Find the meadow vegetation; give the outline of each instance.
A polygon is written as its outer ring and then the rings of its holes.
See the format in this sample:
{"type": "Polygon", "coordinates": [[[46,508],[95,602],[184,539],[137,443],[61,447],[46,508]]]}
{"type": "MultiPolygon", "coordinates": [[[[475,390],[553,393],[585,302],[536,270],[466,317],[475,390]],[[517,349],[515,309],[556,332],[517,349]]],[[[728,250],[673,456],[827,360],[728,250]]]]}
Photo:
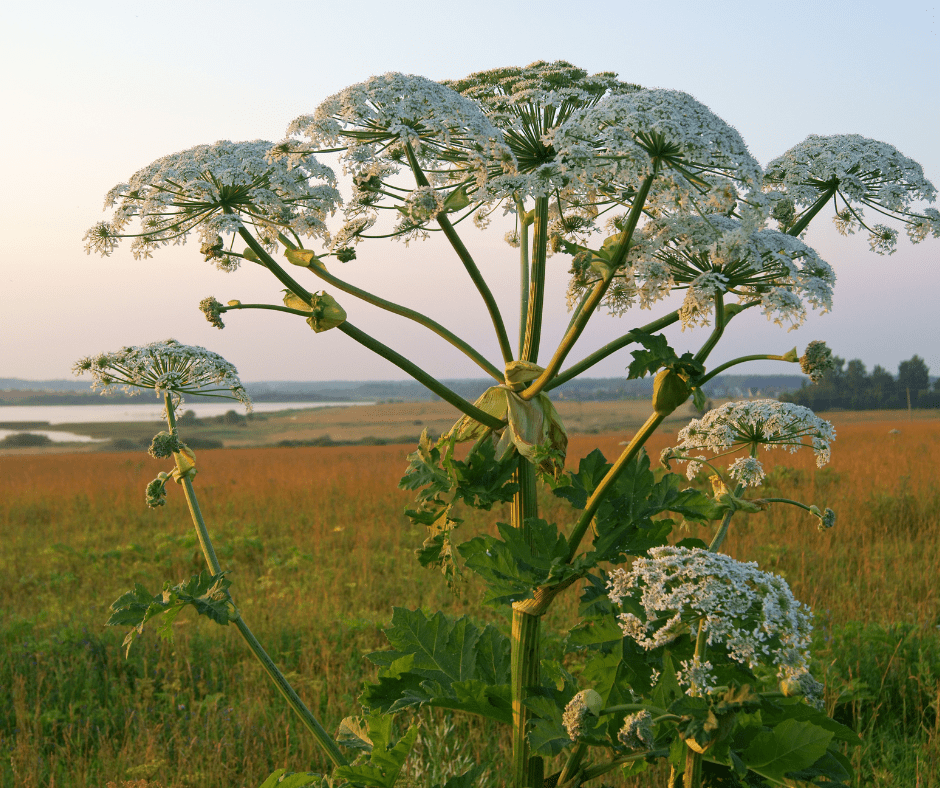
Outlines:
{"type": "MultiPolygon", "coordinates": [[[[172,494],[163,510],[147,510],[142,490],[158,464],[141,451],[122,454],[56,454],[0,457],[0,775],[1,788],[140,786],[227,788],[258,785],[274,768],[324,769],[325,761],[230,628],[221,629],[190,614],[179,617],[170,643],[148,632],[126,659],[120,645],[124,633],[103,628],[109,612],[99,599],[115,599],[137,581],[152,591],[165,579],[184,580],[203,566],[182,495],[172,494]]],[[[777,507],[733,525],[726,547],[729,554],[785,576],[798,598],[817,612],[813,673],[825,682],[827,711],[859,732],[865,744],[852,752],[858,785],[940,787],[940,539],[940,491],[934,471],[940,462],[940,419],[888,419],[882,414],[825,414],[839,429],[830,466],[817,470],[809,453],[764,458],[771,469],[767,486],[836,510],[839,520],[832,531],[818,532],[814,519],[791,507],[777,507]]],[[[412,495],[395,488],[411,445],[204,450],[200,454],[200,492],[204,513],[214,529],[219,556],[259,637],[319,720],[331,731],[354,707],[362,682],[375,674],[365,655],[386,645],[380,628],[391,619],[392,605],[482,616],[506,625],[501,612],[480,605],[481,588],[468,580],[454,597],[439,574],[420,568],[412,553],[426,535],[401,514],[412,495]]],[[[407,766],[423,787],[509,745],[485,723],[439,712],[420,712],[424,733],[407,766]]],[[[561,657],[561,636],[577,618],[577,594],[569,590],[546,617],[546,654],[561,657]]],[[[629,432],[570,436],[569,465],[596,446],[611,457],[629,432]]],[[[508,512],[477,512],[462,528],[469,531],[493,530],[508,512]]],[[[675,441],[675,428],[658,432],[647,447],[652,456],[675,441]]],[[[550,519],[559,501],[546,495],[539,505],[550,519]]],[[[650,775],[614,785],[639,787],[656,784],[650,775]]],[[[500,775],[490,773],[488,785],[501,785],[500,775]]]]}

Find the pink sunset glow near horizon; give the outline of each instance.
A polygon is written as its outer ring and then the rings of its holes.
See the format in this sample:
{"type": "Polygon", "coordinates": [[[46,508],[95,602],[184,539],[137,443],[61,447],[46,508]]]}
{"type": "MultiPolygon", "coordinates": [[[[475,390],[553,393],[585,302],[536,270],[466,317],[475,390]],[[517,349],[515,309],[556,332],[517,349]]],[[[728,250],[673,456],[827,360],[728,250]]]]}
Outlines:
{"type": "MultiPolygon", "coordinates": [[[[923,166],[926,177],[940,186],[937,9],[911,2],[884,4],[778,4],[673,2],[635,9],[621,2],[599,2],[575,19],[568,4],[546,2],[531,19],[522,5],[477,1],[463,16],[428,1],[399,5],[365,2],[343,8],[299,2],[182,3],[145,4],[111,2],[19,4],[0,33],[4,108],[3,155],[0,377],[67,378],[76,358],[169,337],[215,350],[236,365],[245,381],[403,379],[405,374],[335,332],[314,335],[303,321],[272,313],[228,313],[224,332],[210,327],[196,306],[203,297],[280,303],[280,286],[267,272],[247,267],[228,275],[204,262],[196,244],[159,250],[152,259],[135,261],[125,245],[108,258],[84,255],[82,235],[98,220],[106,191],[161,155],[217,140],[281,139],[292,118],[312,111],[322,99],[377,72],[401,71],[443,80],[494,67],[562,58],[590,71],[616,71],[624,81],[688,91],[736,128],[763,165],[810,135],[855,133],[890,143],[923,166]]],[[[824,338],[837,355],[896,370],[899,362],[918,353],[940,375],[940,309],[940,238],[912,246],[903,235],[893,256],[871,254],[864,232],[844,239],[822,218],[812,226],[806,240],[837,270],[834,310],[789,333],[757,314],[745,314],[713,356],[716,363],[749,352],[779,353],[824,338]]],[[[392,300],[423,310],[497,361],[499,354],[486,312],[449,249],[436,239],[423,243],[372,242],[359,247],[359,259],[342,267],[342,277],[392,300]]],[[[343,297],[350,320],[442,378],[479,377],[479,370],[446,344],[413,323],[343,297]]],[[[516,253],[502,242],[502,230],[463,233],[498,299],[513,337],[518,308],[516,253]]],[[[621,318],[597,316],[576,346],[571,361],[667,310],[660,306],[651,312],[636,310],[621,318]]],[[[559,254],[549,260],[546,355],[567,324],[564,295],[569,257],[559,254]]],[[[623,350],[587,373],[599,377],[623,376],[630,354],[623,350]]],[[[705,334],[675,330],[665,332],[680,352],[702,343],[705,334]]],[[[737,369],[762,374],[795,374],[796,366],[767,363],[737,369]]]]}

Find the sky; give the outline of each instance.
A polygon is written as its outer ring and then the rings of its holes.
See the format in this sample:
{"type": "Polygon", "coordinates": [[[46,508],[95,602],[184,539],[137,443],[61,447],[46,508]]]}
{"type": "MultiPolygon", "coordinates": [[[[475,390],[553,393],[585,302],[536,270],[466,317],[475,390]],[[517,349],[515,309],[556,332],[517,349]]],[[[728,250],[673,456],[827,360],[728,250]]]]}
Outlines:
{"type": "MultiPolygon", "coordinates": [[[[201,298],[280,303],[280,284],[254,265],[229,275],[204,262],[195,243],[157,251],[151,259],[135,261],[125,245],[108,258],[85,255],[81,236],[96,222],[110,217],[100,210],[106,191],[161,156],[215,140],[281,140],[290,121],[344,87],[393,70],[442,80],[501,66],[564,59],[591,72],[616,71],[624,81],[689,92],[737,129],[762,165],[814,134],[854,133],[890,143],[923,166],[927,178],[940,185],[940,48],[936,4],[927,2],[664,2],[525,3],[509,1],[376,3],[269,2],[22,2],[7,10],[0,34],[0,163],[3,187],[0,191],[0,376],[39,380],[68,377],[77,358],[170,337],[219,352],[238,367],[244,381],[404,379],[405,374],[336,331],[314,334],[301,319],[270,312],[229,312],[223,332],[210,327],[196,307],[201,298]]],[[[912,247],[903,233],[894,256],[871,254],[865,233],[843,238],[821,217],[811,227],[806,239],[838,272],[833,311],[789,333],[753,311],[735,319],[711,360],[717,363],[748,353],[781,353],[820,338],[838,355],[896,371],[899,362],[918,353],[940,375],[940,238],[912,247]]],[[[498,362],[498,349],[485,310],[454,255],[436,241],[423,243],[372,242],[338,273],[355,284],[431,315],[498,362]]],[[[406,354],[438,378],[480,377],[479,369],[436,337],[411,322],[341,296],[352,323],[406,354]]],[[[512,336],[517,328],[517,253],[501,242],[502,230],[483,234],[470,226],[465,237],[499,302],[512,336]]],[[[651,312],[635,310],[620,318],[596,316],[569,357],[571,361],[675,307],[661,304],[651,312]]],[[[568,257],[550,258],[542,363],[568,323],[564,297],[568,257]]],[[[621,377],[631,357],[622,350],[587,373],[599,377],[621,377]]],[[[700,345],[704,330],[666,333],[680,352],[700,345]]],[[[794,374],[796,366],[762,361],[735,371],[794,374]]]]}

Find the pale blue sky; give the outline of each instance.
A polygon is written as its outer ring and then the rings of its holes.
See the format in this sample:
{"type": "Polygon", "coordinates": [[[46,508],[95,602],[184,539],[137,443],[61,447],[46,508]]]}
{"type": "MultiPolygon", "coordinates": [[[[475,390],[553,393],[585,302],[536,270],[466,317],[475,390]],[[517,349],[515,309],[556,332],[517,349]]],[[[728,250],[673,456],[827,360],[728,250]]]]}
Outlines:
{"type": "MultiPolygon", "coordinates": [[[[83,231],[101,218],[104,192],[159,156],[218,139],[280,139],[290,121],[346,85],[392,69],[442,79],[500,66],[563,58],[591,71],[614,70],[625,80],[689,92],[738,129],[762,164],[812,134],[856,133],[889,142],[923,165],[927,177],[940,186],[940,55],[936,4],[925,2],[796,2],[526,3],[477,1],[465,5],[435,2],[331,4],[311,2],[164,2],[39,2],[7,10],[0,34],[0,90],[3,96],[0,303],[0,377],[65,378],[77,357],[173,336],[183,342],[203,345],[227,356],[247,380],[401,378],[403,374],[334,331],[315,336],[302,321],[268,313],[230,313],[224,332],[209,327],[195,306],[205,296],[279,302],[277,281],[255,269],[226,275],[203,262],[194,245],[160,251],[151,260],[135,261],[124,249],[105,259],[83,254],[83,231]]],[[[839,355],[894,369],[916,352],[940,375],[940,239],[913,247],[903,237],[893,257],[873,256],[863,234],[844,239],[819,219],[806,239],[837,269],[835,310],[790,334],[757,315],[747,315],[713,355],[716,362],[750,352],[779,352],[825,338],[839,355]]],[[[496,345],[484,311],[454,257],[437,244],[360,246],[360,259],[342,268],[342,275],[387,297],[425,310],[497,359],[496,345]]],[[[423,329],[343,297],[350,319],[441,377],[477,376],[477,369],[423,329]]],[[[468,237],[512,327],[516,323],[515,252],[471,228],[468,237]]],[[[661,313],[658,309],[614,320],[598,317],[575,348],[572,360],[661,313]]],[[[547,320],[556,337],[567,320],[563,299],[567,256],[552,258],[547,320]]],[[[622,352],[591,371],[593,375],[620,376],[630,357],[622,352]]],[[[704,340],[702,332],[669,335],[683,350],[704,340]]],[[[792,373],[796,367],[777,365],[751,369],[792,373]]]]}

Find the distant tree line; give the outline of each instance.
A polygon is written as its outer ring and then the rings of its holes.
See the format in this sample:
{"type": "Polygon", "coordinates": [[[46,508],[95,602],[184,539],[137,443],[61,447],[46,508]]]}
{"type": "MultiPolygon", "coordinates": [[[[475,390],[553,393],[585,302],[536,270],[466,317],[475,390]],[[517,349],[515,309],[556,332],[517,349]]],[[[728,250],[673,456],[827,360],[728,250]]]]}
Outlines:
{"type": "Polygon", "coordinates": [[[923,359],[915,354],[911,359],[900,362],[897,378],[878,364],[869,374],[865,365],[859,358],[848,361],[838,357],[833,357],[834,366],[817,385],[804,382],[799,390],[781,394],[780,399],[802,405],[818,411],[837,409],[859,410],[880,409],[902,409],[908,407],[908,396],[912,408],[940,408],[940,378],[931,386],[928,367],[923,359]]]}

